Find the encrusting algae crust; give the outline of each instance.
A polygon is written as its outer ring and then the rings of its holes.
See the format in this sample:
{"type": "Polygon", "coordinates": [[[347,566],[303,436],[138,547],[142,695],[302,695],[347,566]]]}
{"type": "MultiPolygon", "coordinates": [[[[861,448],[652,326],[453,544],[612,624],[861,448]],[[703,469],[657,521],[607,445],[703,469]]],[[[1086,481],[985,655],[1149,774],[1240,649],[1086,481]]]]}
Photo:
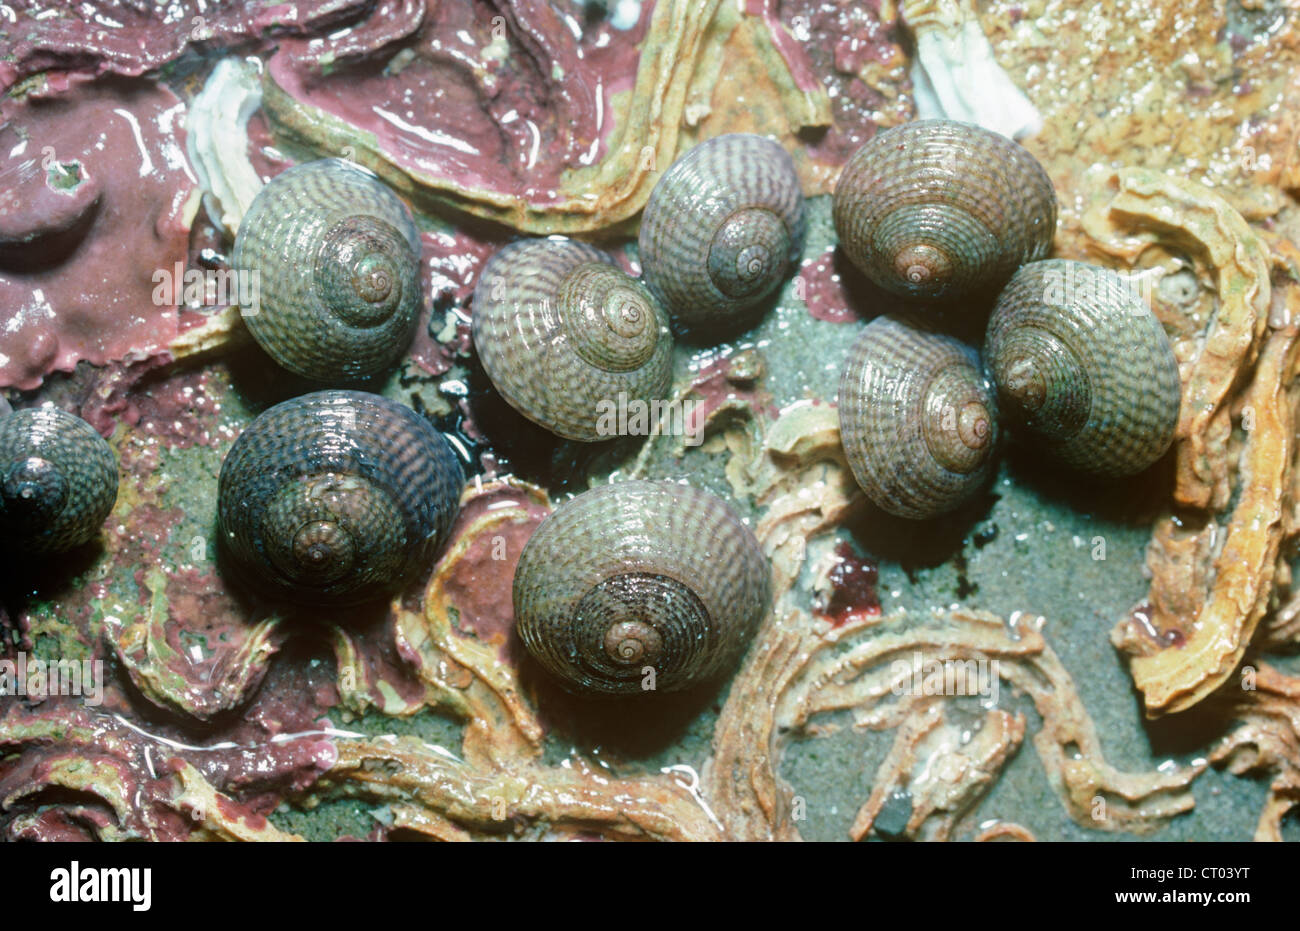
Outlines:
{"type": "MultiPolygon", "coordinates": [[[[170,447],[200,444],[210,475],[234,432],[215,406],[192,401],[227,390],[225,366],[246,341],[234,308],[180,335],[167,354],[143,364],[180,398],[163,404],[125,368],[89,380],[75,404],[110,429],[126,478],[83,593],[52,604],[7,604],[5,649],[107,658],[123,673],[99,710],[62,699],[8,703],[0,716],[0,822],[6,837],[293,840],[265,816],[286,801],[307,808],[341,798],[383,807],[382,828],[451,841],[499,836],[799,840],[801,801],[780,774],[791,742],[826,737],[842,726],[894,735],[848,835],[1033,840],[1030,829],[1010,821],[972,831],[967,819],[1029,739],[1059,805],[1081,827],[1146,834],[1195,807],[1191,786],[1208,765],[1271,780],[1255,838],[1280,840],[1284,816],[1300,801],[1300,681],[1264,658],[1300,643],[1300,592],[1293,592],[1291,562],[1300,522],[1297,362],[1300,307],[1300,12],[1294,6],[1202,3],[1044,2],[826,4],[665,0],[645,15],[633,85],[613,94],[614,125],[593,164],[561,173],[554,196],[530,198],[494,185],[416,171],[364,130],[293,96],[267,69],[262,104],[273,131],[313,151],[336,152],[345,146],[421,209],[532,233],[629,234],[660,169],[696,140],[732,130],[771,133],[792,150],[809,196],[832,190],[838,158],[806,138],[846,113],[844,87],[879,104],[870,121],[881,127],[912,117],[900,22],[935,29],[976,17],[1004,69],[1042,114],[1042,130],[1024,141],[1053,177],[1062,212],[1054,255],[1102,263],[1150,282],[1153,308],[1173,340],[1184,391],[1167,495],[1146,553],[1151,591],[1111,632],[1149,717],[1208,708],[1230,723],[1205,760],[1130,773],[1110,764],[1074,680],[1050,644],[1051,618],[996,615],[956,605],[925,613],[864,607],[833,620],[815,609],[832,564],[818,555],[866,506],[842,457],[834,404],[811,400],[775,411],[757,376],[681,377],[677,397],[705,399],[706,441],[772,562],[774,605],[725,695],[704,771],[617,772],[576,752],[557,762],[545,747],[549,722],[512,636],[507,580],[524,541],[553,505],[544,488],[490,473],[469,483],[452,539],[423,587],[394,599],[383,615],[313,625],[251,607],[205,563],[203,528],[158,469],[160,434],[170,447]],[[900,691],[898,665],[919,653],[944,668],[991,663],[1003,687],[1031,702],[1037,717],[957,696],[900,691]],[[331,727],[326,716],[411,718],[429,709],[461,724],[455,752],[413,736],[375,736],[331,727]],[[180,724],[144,727],[132,719],[134,701],[162,708],[180,724]],[[834,75],[811,67],[800,41],[834,46],[834,75]],[[764,90],[744,106],[733,103],[741,80],[764,90]],[[199,740],[194,724],[213,727],[222,739],[199,740]],[[839,46],[824,31],[854,28],[839,46]]],[[[673,441],[652,439],[630,461],[629,475],[655,478],[652,453],[673,441]]]]}
{"type": "Polygon", "coordinates": [[[493,221],[532,235],[605,232],[633,218],[645,204],[659,174],[682,148],[680,136],[694,136],[697,123],[712,136],[724,131],[760,131],[790,142],[803,130],[831,124],[829,100],[820,84],[803,88],[773,45],[769,29],[720,0],[666,0],[655,5],[640,51],[633,87],[612,97],[616,126],[606,144],[606,153],[596,164],[567,172],[556,190],[539,200],[450,177],[442,177],[404,167],[399,156],[385,150],[373,136],[357,137],[355,129],[333,114],[299,102],[269,75],[264,86],[264,105],[270,119],[288,133],[318,150],[333,151],[355,142],[356,158],[416,204],[493,221]],[[740,107],[713,93],[715,84],[724,73],[731,79],[750,77],[750,106],[740,107]]]}

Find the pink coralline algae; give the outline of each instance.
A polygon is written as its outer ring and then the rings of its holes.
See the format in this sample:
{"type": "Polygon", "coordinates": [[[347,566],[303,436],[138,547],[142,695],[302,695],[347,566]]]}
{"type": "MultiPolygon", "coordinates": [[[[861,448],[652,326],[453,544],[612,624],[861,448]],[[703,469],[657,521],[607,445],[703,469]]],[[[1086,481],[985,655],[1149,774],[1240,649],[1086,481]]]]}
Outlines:
{"type": "Polygon", "coordinates": [[[499,244],[458,232],[426,232],[421,235],[423,261],[430,305],[426,307],[410,351],[411,361],[428,375],[438,376],[448,372],[455,354],[468,354],[470,343],[470,321],[469,304],[479,272],[499,244]],[[449,326],[454,328],[454,333],[442,333],[449,326]]]}
{"type": "Polygon", "coordinates": [[[44,73],[56,83],[67,74],[139,76],[162,67],[189,50],[226,48],[252,39],[294,35],[338,27],[369,12],[374,0],[315,0],[311,3],[267,4],[258,0],[235,0],[217,5],[200,0],[172,0],[164,5],[124,3],[119,0],[84,0],[75,4],[52,5],[46,0],[12,0],[4,6],[13,12],[3,34],[5,60],[0,62],[0,92],[33,75],[44,73]]]}
{"type": "Polygon", "coordinates": [[[96,364],[142,358],[165,347],[181,328],[177,307],[154,304],[155,273],[185,261],[188,241],[186,206],[195,186],[184,154],[183,105],[171,92],[154,84],[92,84],[60,97],[0,102],[0,148],[7,153],[6,183],[0,197],[0,387],[36,388],[51,371],[69,371],[81,360],[96,364]]]}
{"type": "Polygon", "coordinates": [[[581,30],[581,39],[575,38],[578,23],[549,4],[536,2],[428,4],[414,0],[387,0],[364,23],[326,38],[287,39],[267,64],[269,80],[296,101],[315,108],[377,142],[379,149],[413,175],[449,179],[462,186],[487,188],[542,204],[558,198],[563,172],[593,165],[603,156],[614,113],[610,95],[633,84],[638,58],[633,47],[644,33],[644,23],[623,34],[603,23],[581,30]]]}

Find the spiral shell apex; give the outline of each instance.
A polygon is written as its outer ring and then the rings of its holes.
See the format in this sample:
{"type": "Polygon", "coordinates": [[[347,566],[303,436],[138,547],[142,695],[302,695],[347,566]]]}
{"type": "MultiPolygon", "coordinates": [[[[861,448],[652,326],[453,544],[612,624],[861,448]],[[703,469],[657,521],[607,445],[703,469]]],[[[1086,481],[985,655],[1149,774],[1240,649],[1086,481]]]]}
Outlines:
{"type": "Polygon", "coordinates": [[[231,261],[237,272],[251,277],[259,300],[241,310],[255,341],[281,366],[304,377],[321,382],[352,382],[382,373],[400,360],[411,340],[423,302],[420,238],[409,208],[370,171],[341,159],[325,159],[293,166],[270,181],[256,196],[239,228],[231,261]]]}
{"type": "Polygon", "coordinates": [[[986,332],[984,356],[1007,413],[1025,425],[1049,451],[1076,469],[1104,476],[1120,476],[1140,472],[1160,458],[1172,442],[1180,411],[1180,381],[1178,364],[1167,335],[1140,295],[1112,270],[1066,259],[1031,263],[1019,270],[998,298],[986,332]]]}
{"type": "Polygon", "coordinates": [[[885,511],[907,518],[923,519],[949,512],[974,495],[991,477],[998,440],[997,401],[973,351],[956,340],[895,316],[882,316],[868,324],[853,347],[839,387],[839,406],[842,445],[856,480],[871,500],[885,511]]]}
{"type": "Polygon", "coordinates": [[[401,404],[364,392],[329,390],[306,395],[276,405],[259,416],[237,439],[221,468],[218,485],[218,509],[222,540],[250,583],[273,596],[309,604],[351,604],[383,595],[397,588],[436,552],[456,515],[463,478],[462,468],[446,439],[422,417],[401,404]]]}
{"type": "Polygon", "coordinates": [[[516,241],[500,250],[485,265],[475,291],[472,322],[474,344],[487,375],[503,398],[523,415],[559,436],[588,443],[612,437],[606,429],[606,408],[621,401],[647,401],[663,398],[671,384],[672,340],[667,317],[659,302],[635,279],[622,272],[602,251],[580,242],[560,238],[516,241]]]}
{"type": "Polygon", "coordinates": [[[47,553],[70,549],[94,539],[114,506],[118,488],[117,460],[108,444],[88,423],[76,416],[54,408],[22,409],[0,416],[0,547],[14,552],[47,553]]]}
{"type": "Polygon", "coordinates": [[[944,120],[919,120],[880,132],[849,158],[833,196],[833,217],[840,244],[853,263],[878,286],[907,299],[946,299],[1000,287],[1020,265],[1047,255],[1055,233],[1057,205],[1051,181],[1038,161],[1022,146],[999,134],[973,124],[944,120]]]}
{"type": "Polygon", "coordinates": [[[760,135],[739,133],[717,136],[694,147],[666,171],[654,188],[644,210],[639,236],[640,259],[648,286],[661,297],[673,318],[692,327],[725,324],[770,296],[793,269],[802,251],[805,229],[804,199],[792,159],[779,144],[760,135]]]}
{"type": "Polygon", "coordinates": [[[769,568],[758,542],[727,504],[709,493],[687,486],[664,482],[632,481],[595,488],[564,504],[542,522],[524,548],[514,578],[514,605],[519,634],[532,656],[571,692],[613,695],[680,690],[715,677],[737,663],[769,606],[769,568]]]}

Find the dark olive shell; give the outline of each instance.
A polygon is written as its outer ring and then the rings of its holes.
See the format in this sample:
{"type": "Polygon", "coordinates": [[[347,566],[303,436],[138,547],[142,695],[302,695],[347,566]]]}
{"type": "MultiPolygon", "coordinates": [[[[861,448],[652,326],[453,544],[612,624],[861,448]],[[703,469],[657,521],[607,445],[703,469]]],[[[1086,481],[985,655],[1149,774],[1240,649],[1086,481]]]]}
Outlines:
{"type": "Polygon", "coordinates": [[[916,519],[930,518],[952,510],[977,493],[991,478],[998,441],[998,411],[995,395],[974,351],[957,340],[897,316],[880,316],[867,325],[850,351],[838,392],[842,445],[857,482],[876,505],[895,515],[916,519]]]}
{"type": "Polygon", "coordinates": [[[838,180],[833,199],[833,217],[841,247],[854,264],[878,286],[905,298],[923,300],[947,299],[999,288],[1020,265],[1046,256],[1055,235],[1057,205],[1052,183],[1043,168],[1025,148],[1002,135],[973,124],[944,120],[917,120],[878,133],[851,157],[838,180]]]}
{"type": "Polygon", "coordinates": [[[768,297],[791,274],[802,252],[805,230],[804,198],[792,158],[777,142],[755,134],[737,133],[717,136],[694,147],[670,167],[657,182],[644,209],[639,235],[640,259],[647,284],[662,299],[672,318],[692,327],[724,326],[768,297]]]}
{"type": "Polygon", "coordinates": [[[1103,476],[1122,476],[1142,471],[1161,457],[1171,444],[1181,411],[1179,366],[1165,331],[1139,293],[1111,269],[1069,260],[1047,260],[1023,266],[999,296],[986,333],[984,356],[1008,416],[1034,433],[1037,444],[1076,469],[1103,476]]]}
{"type": "Polygon", "coordinates": [[[733,667],[750,642],[769,604],[769,564],[756,539],[724,501],[690,486],[664,482],[632,481],[591,489],[563,505],[544,520],[524,548],[515,573],[513,593],[518,632],[531,655],[569,691],[626,696],[647,690],[648,669],[656,691],[676,691],[706,681],[733,667]]]}
{"type": "Polygon", "coordinates": [[[70,549],[95,538],[115,504],[118,487],[117,461],[107,442],[83,419],[52,407],[20,410],[0,416],[0,547],[13,552],[42,554],[70,549]]]}
{"type": "Polygon", "coordinates": [[[408,207],[371,172],[342,159],[325,159],[293,166],[271,180],[257,195],[239,226],[231,263],[237,272],[255,277],[256,305],[241,308],[243,318],[258,344],[282,367],[314,381],[342,384],[377,375],[397,364],[409,346],[423,303],[420,236],[408,207]]]}
{"type": "Polygon", "coordinates": [[[407,407],[377,395],[331,389],[294,398],[264,411],[237,439],[223,463],[218,484],[219,520],[223,544],[251,584],[276,597],[308,604],[351,604],[395,591],[416,570],[428,564],[448,532],[458,509],[464,473],[449,443],[428,421],[407,407]]]}
{"type": "Polygon", "coordinates": [[[639,282],[622,271],[601,250],[577,241],[554,238],[516,241],[500,250],[486,263],[475,290],[472,321],[473,341],[486,373],[502,397],[520,413],[559,436],[588,443],[611,438],[602,431],[602,404],[661,399],[670,391],[673,340],[663,307],[639,282]]]}

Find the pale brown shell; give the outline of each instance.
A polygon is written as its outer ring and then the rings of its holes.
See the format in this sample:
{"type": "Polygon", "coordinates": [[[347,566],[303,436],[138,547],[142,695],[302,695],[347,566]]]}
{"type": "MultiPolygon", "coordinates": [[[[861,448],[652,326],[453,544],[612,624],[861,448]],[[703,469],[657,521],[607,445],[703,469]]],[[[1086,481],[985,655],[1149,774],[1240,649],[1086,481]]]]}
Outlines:
{"type": "Polygon", "coordinates": [[[671,384],[673,339],[663,307],[639,282],[622,271],[599,249],[577,241],[554,238],[517,241],[499,250],[485,265],[475,290],[472,321],[473,341],[486,373],[501,396],[520,413],[559,436],[588,443],[611,438],[604,411],[611,405],[664,398],[671,384]]]}
{"type": "Polygon", "coordinates": [[[345,605],[381,596],[399,587],[413,573],[430,562],[458,512],[463,471],[447,440],[424,418],[406,406],[377,395],[356,391],[328,390],[304,395],[278,404],[258,416],[237,439],[223,463],[218,482],[218,513],[223,545],[246,581],[276,598],[310,604],[345,605]]]}
{"type": "Polygon", "coordinates": [[[340,384],[375,376],[394,366],[407,350],[423,304],[420,236],[408,207],[370,171],[341,159],[324,159],[293,166],[271,180],[257,195],[239,227],[232,258],[235,271],[252,277],[258,299],[250,306],[241,307],[242,316],[258,344],[282,367],[315,381],[340,384]]]}
{"type": "Polygon", "coordinates": [[[771,295],[791,273],[802,252],[805,230],[804,200],[795,167],[789,154],[776,142],[755,134],[737,133],[714,137],[692,148],[663,174],[652,192],[644,210],[639,235],[640,260],[647,283],[675,320],[692,327],[724,326],[771,295]]]}
{"type": "Polygon", "coordinates": [[[1178,364],[1166,333],[1138,292],[1110,269],[1070,260],[1047,260],[1023,266],[1000,295],[988,325],[983,353],[1007,415],[1024,424],[1047,450],[1076,469],[1104,476],[1135,474],[1153,464],[1170,446],[1180,414],[1180,381],[1178,364]]]}
{"type": "Polygon", "coordinates": [[[973,350],[958,341],[900,317],[882,315],[868,324],[850,351],[838,392],[842,445],[857,482],[876,505],[893,514],[914,519],[930,518],[954,509],[979,491],[991,477],[999,435],[996,399],[973,350]]]}
{"type": "Polygon", "coordinates": [[[1044,257],[1050,250],[1056,227],[1057,204],[1051,181],[1040,164],[1025,148],[1001,135],[973,124],[944,120],[918,120],[880,132],[860,148],[846,164],[834,191],[833,216],[841,248],[864,274],[882,288],[908,299],[946,299],[1000,287],[1021,264],[1044,257]]]}
{"type": "Polygon", "coordinates": [[[543,521],[524,548],[514,576],[513,596],[518,631],[529,652],[570,691],[600,694],[640,694],[646,690],[647,668],[652,670],[655,691],[675,691],[706,681],[733,667],[748,645],[769,604],[769,564],[756,539],[724,501],[691,486],[665,482],[633,481],[594,488],[561,506],[543,521]]]}
{"type": "Polygon", "coordinates": [[[45,554],[72,548],[95,538],[115,504],[118,488],[118,463],[109,445],[87,422],[69,413],[53,408],[30,408],[0,415],[0,548],[15,553],[45,554]]]}

